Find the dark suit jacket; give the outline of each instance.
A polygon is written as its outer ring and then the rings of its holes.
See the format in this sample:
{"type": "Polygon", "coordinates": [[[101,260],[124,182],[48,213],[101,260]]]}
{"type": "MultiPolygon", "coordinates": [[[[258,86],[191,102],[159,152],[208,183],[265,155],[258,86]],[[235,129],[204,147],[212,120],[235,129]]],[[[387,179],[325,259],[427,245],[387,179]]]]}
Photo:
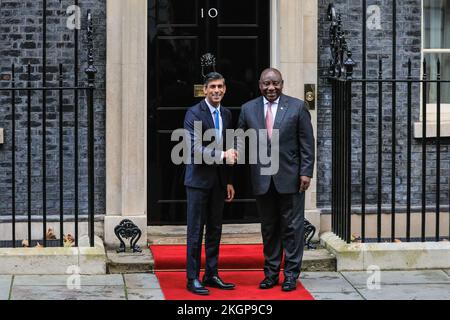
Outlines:
{"type": "Polygon", "coordinates": [[[218,171],[221,185],[224,189],[232,180],[232,170],[231,166],[226,165],[224,160],[217,164],[209,164],[203,163],[199,164],[195,164],[194,159],[195,153],[203,159],[203,155],[207,154],[212,157],[220,158],[220,152],[226,150],[226,136],[225,129],[232,129],[232,115],[230,110],[222,106],[220,107],[223,126],[222,136],[223,142],[223,147],[213,146],[213,148],[207,147],[215,140],[213,137],[212,141],[202,141],[196,138],[200,133],[194,132],[194,122],[199,121],[202,123],[202,137],[206,130],[215,128],[212,116],[206,103],[203,99],[200,103],[189,108],[185,116],[184,127],[189,133],[191,144],[190,164],[186,164],[186,170],[184,184],[188,187],[208,189],[213,187],[216,176],[218,171]]]}
{"type": "MultiPolygon", "coordinates": [[[[279,169],[277,173],[272,176],[268,175],[261,175],[261,168],[266,166],[261,164],[259,153],[257,164],[251,164],[251,177],[254,194],[259,195],[265,194],[269,189],[272,177],[276,188],[279,193],[286,194],[299,192],[300,184],[300,176],[313,176],[314,159],[315,145],[310,113],[304,101],[285,95],[281,95],[279,102],[273,129],[279,129],[279,169]]],[[[245,130],[252,128],[257,130],[262,129],[266,129],[264,112],[263,97],[259,97],[244,104],[242,107],[238,124],[238,128],[245,130]]],[[[257,135],[258,139],[259,146],[259,135],[257,135]]]]}

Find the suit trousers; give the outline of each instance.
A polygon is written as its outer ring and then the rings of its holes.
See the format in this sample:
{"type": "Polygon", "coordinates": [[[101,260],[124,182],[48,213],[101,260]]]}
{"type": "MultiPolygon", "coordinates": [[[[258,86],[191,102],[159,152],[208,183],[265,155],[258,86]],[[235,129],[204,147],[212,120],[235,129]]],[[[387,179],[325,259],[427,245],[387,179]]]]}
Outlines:
{"type": "Polygon", "coordinates": [[[186,187],[187,197],[187,262],[186,271],[188,280],[199,278],[201,263],[202,242],[205,225],[206,225],[205,242],[206,263],[205,268],[205,277],[211,277],[218,274],[218,262],[219,248],[222,230],[222,222],[225,191],[219,182],[218,175],[212,189],[205,189],[186,187]]]}
{"type": "Polygon", "coordinates": [[[284,277],[290,276],[297,279],[300,274],[302,260],[303,256],[304,238],[304,216],[305,196],[304,192],[292,194],[282,194],[278,193],[274,183],[272,178],[268,193],[256,197],[256,201],[261,220],[261,230],[263,239],[265,263],[264,268],[265,277],[275,278],[279,277],[284,250],[284,277]]]}

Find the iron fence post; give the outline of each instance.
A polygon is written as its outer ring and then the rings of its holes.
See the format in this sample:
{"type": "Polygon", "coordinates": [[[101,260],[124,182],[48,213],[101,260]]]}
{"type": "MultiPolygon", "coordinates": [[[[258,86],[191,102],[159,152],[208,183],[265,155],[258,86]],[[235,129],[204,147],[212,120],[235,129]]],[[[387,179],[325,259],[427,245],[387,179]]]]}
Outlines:
{"type": "Polygon", "coordinates": [[[95,212],[94,214],[95,206],[95,164],[94,145],[95,141],[94,136],[94,101],[95,77],[97,70],[94,65],[93,48],[93,25],[91,12],[89,9],[88,14],[88,26],[87,30],[88,46],[88,67],[84,70],[88,78],[87,101],[88,115],[88,198],[89,234],[90,246],[94,247],[94,222],[95,212]]]}

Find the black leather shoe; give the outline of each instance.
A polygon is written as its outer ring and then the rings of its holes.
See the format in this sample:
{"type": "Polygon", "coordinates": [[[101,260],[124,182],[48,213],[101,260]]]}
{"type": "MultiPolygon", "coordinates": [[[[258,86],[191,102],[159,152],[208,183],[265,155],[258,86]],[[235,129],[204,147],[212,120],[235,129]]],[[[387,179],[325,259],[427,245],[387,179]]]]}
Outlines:
{"type": "Polygon", "coordinates": [[[226,290],[230,290],[235,288],[235,285],[231,283],[226,283],[218,276],[212,276],[214,277],[205,278],[204,277],[202,282],[204,286],[208,287],[212,287],[226,290]]]}
{"type": "Polygon", "coordinates": [[[202,295],[207,295],[209,294],[209,290],[203,286],[201,282],[197,279],[192,279],[194,280],[188,280],[187,285],[187,290],[195,294],[202,295]]]}
{"type": "Polygon", "coordinates": [[[282,291],[291,291],[296,290],[297,284],[297,280],[293,277],[286,277],[283,282],[282,287],[282,291]]]}
{"type": "Polygon", "coordinates": [[[279,283],[279,278],[273,278],[267,277],[259,284],[260,289],[269,289],[273,287],[279,283]]]}

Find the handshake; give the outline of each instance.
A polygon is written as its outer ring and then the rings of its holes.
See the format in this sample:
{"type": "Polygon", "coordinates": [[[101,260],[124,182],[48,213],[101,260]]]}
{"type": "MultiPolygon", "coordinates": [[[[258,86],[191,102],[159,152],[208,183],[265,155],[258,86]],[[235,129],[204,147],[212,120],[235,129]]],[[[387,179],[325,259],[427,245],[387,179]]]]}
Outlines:
{"type": "Polygon", "coordinates": [[[234,149],[230,149],[223,153],[223,159],[225,159],[227,164],[232,165],[236,163],[238,159],[238,151],[234,149]]]}

